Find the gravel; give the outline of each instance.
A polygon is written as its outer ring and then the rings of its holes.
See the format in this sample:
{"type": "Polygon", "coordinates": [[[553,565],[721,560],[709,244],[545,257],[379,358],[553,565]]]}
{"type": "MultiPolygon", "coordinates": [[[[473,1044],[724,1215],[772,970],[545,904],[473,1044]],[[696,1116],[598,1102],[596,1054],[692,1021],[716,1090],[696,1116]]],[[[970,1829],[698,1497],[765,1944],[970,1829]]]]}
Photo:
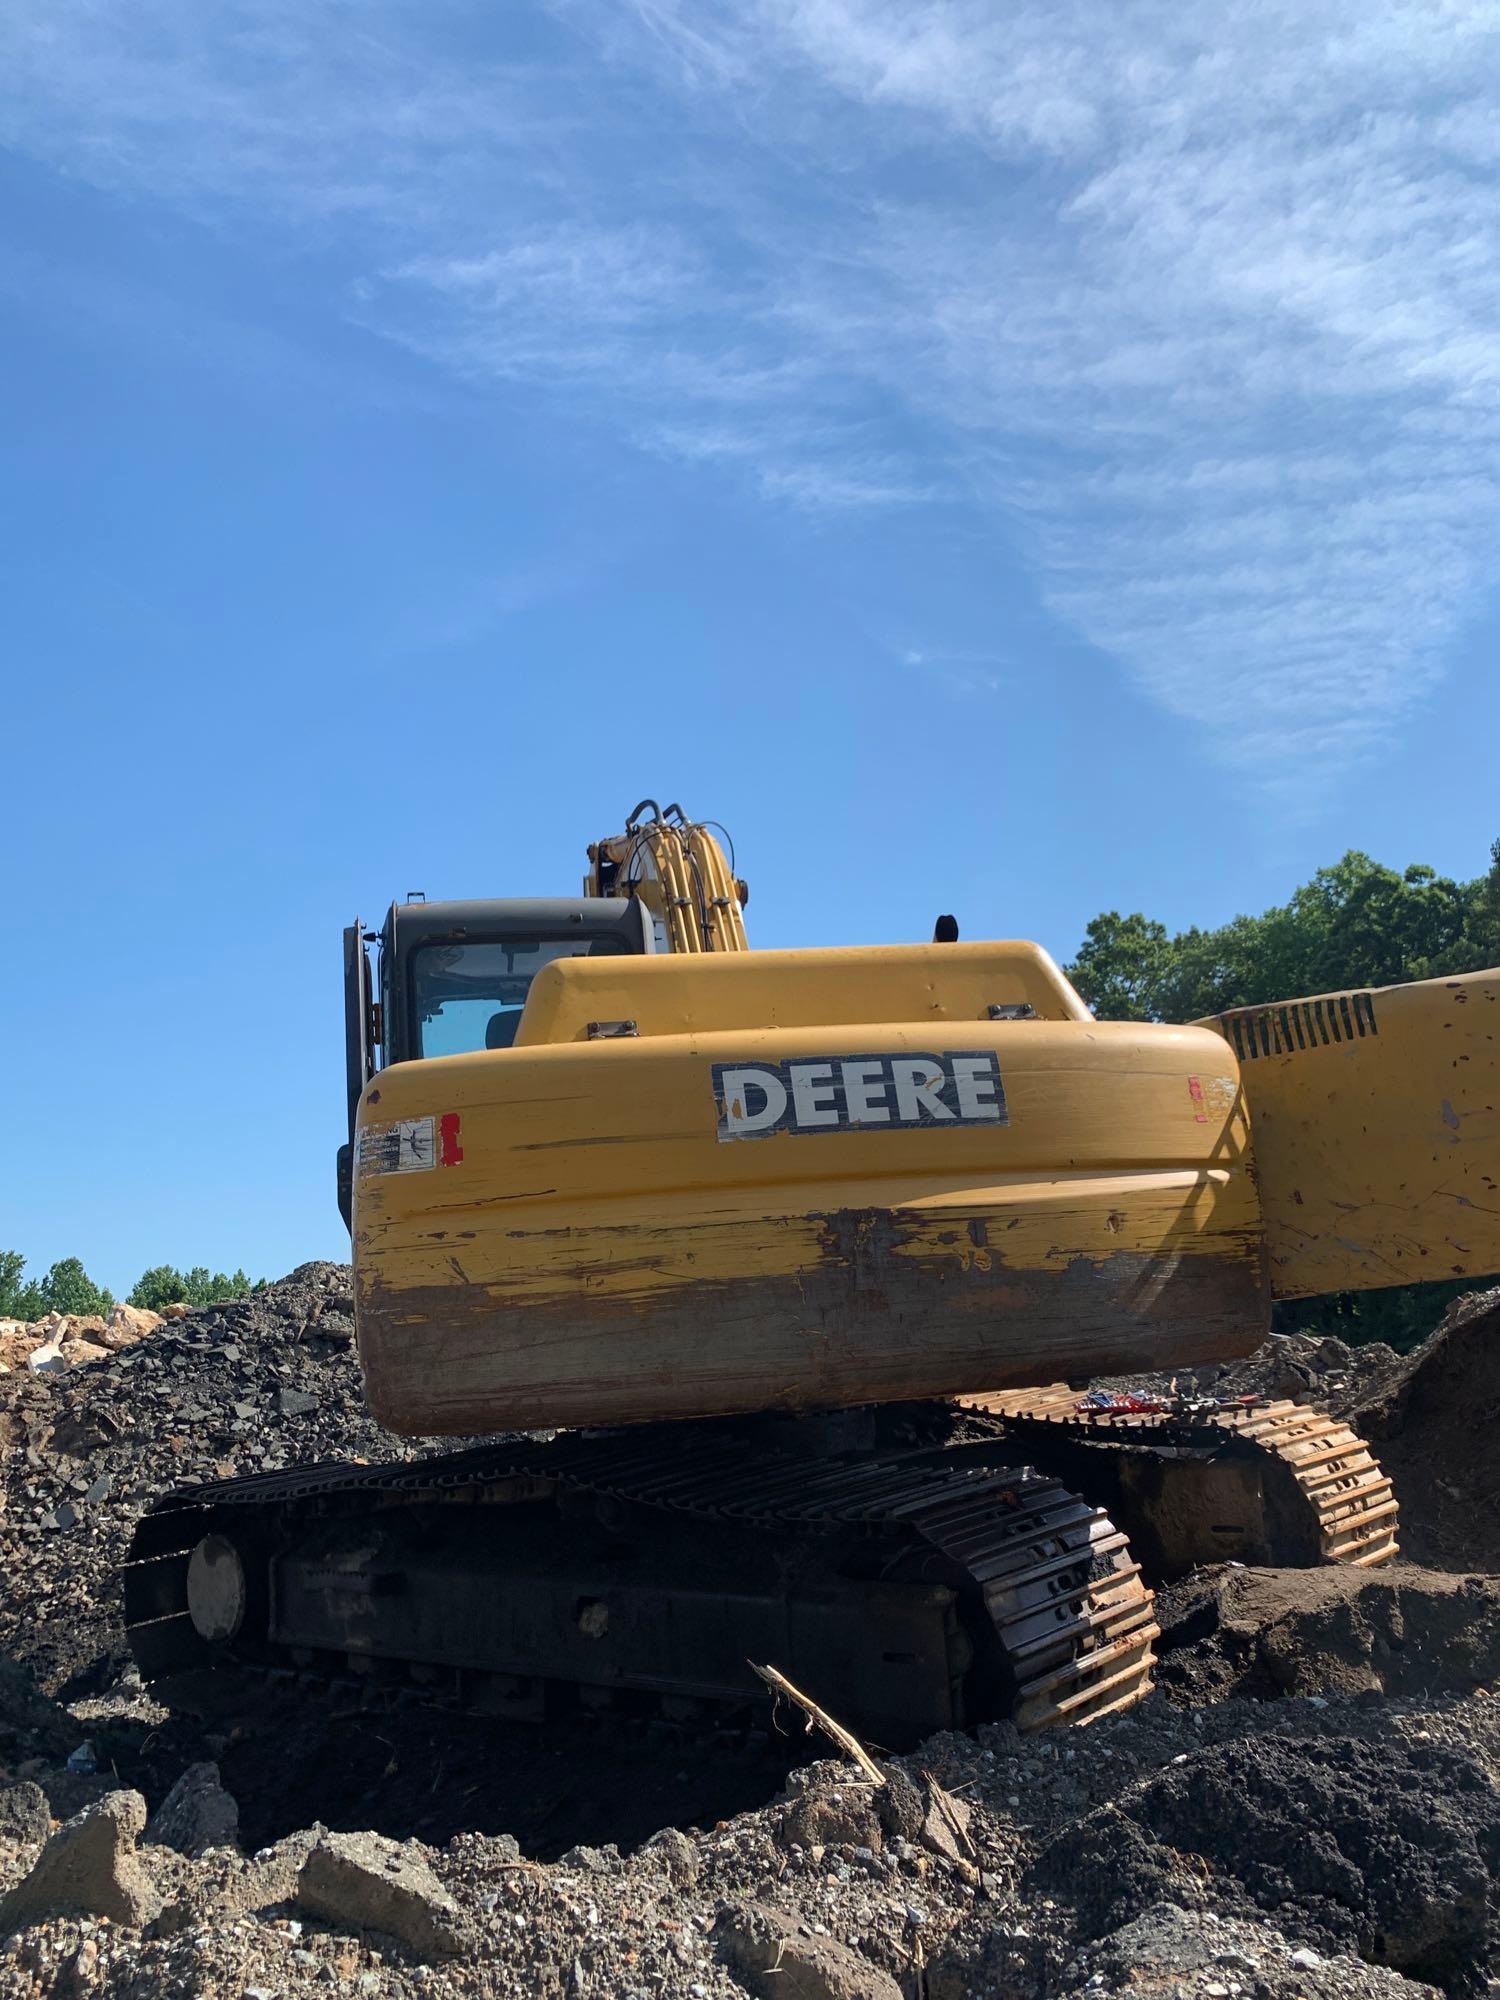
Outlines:
{"type": "MultiPolygon", "coordinates": [[[[131,1349],[53,1377],[0,1377],[0,1653],[0,1897],[30,1879],[58,1822],[108,1813],[108,1865],[159,1911],[140,1929],[79,1908],[0,1935],[0,2000],[301,2000],[483,2000],[780,1995],[786,2000],[1116,1995],[1138,2000],[1328,2000],[1485,1992],[1495,1963],[1500,1771],[1500,1583],[1485,1575],[1214,1572],[1186,1580],[1163,1598],[1163,1689],[1131,1713],[1080,1732],[1021,1738],[1008,1724],[931,1738],[872,1784],[842,1760],[788,1765],[817,1746],[800,1736],[779,1747],[594,1724],[559,1733],[423,1713],[356,1715],[302,1690],[235,1691],[167,1712],[123,1670],[116,1572],[134,1514],[169,1485],[329,1456],[406,1457],[423,1447],[385,1437],[362,1408],[345,1267],[309,1264],[260,1295],[171,1322],[131,1349]]],[[[1255,1365],[1219,1373],[1219,1392],[1287,1393],[1295,1369],[1314,1398],[1341,1412],[1379,1402],[1416,1468],[1453,1405],[1435,1392],[1470,1367],[1491,1301],[1404,1361],[1323,1341],[1267,1343],[1255,1365]]],[[[1464,1477],[1488,1491],[1478,1428],[1464,1477]]]]}

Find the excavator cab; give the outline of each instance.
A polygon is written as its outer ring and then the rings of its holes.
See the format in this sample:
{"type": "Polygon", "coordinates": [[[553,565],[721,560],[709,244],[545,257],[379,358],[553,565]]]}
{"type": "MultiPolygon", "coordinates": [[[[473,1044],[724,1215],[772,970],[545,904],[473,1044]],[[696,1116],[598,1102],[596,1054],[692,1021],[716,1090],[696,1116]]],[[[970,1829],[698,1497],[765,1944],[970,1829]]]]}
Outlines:
{"type": "Polygon", "coordinates": [[[338,1204],[347,1228],[352,1217],[352,1152],[360,1097],[376,1073],[396,1063],[512,1048],[533,980],[543,967],[559,960],[651,953],[657,948],[648,907],[636,896],[590,896],[573,899],[534,898],[392,903],[379,933],[368,933],[358,920],[343,933],[344,953],[348,1142],[338,1149],[338,1204]]]}

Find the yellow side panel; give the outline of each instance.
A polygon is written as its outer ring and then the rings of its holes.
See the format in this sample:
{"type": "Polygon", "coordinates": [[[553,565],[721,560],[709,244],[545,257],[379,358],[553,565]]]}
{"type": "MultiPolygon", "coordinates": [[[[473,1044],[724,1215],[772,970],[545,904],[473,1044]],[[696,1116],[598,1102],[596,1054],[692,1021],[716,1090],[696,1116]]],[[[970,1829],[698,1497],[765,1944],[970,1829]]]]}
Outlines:
{"type": "Polygon", "coordinates": [[[1499,970],[1365,991],[1341,993],[1230,1012],[1209,1021],[1237,1053],[1250,1120],[1273,1296],[1288,1298],[1457,1277],[1481,1277],[1500,1270],[1500,974],[1499,970]]]}

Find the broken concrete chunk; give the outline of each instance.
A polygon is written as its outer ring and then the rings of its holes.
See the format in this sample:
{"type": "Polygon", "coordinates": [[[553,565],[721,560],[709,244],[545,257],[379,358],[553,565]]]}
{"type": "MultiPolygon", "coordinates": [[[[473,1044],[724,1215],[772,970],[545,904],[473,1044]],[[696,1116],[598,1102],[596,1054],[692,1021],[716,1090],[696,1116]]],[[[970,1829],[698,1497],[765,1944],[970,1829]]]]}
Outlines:
{"type": "Polygon", "coordinates": [[[278,1392],[278,1406],[281,1414],[288,1416],[299,1416],[313,1414],[319,1407],[319,1398],[307,1392],[284,1387],[278,1392]]]}
{"type": "Polygon", "coordinates": [[[107,1359],[109,1350],[92,1340],[70,1338],[61,1344],[61,1352],[69,1367],[76,1368],[107,1359]]]}
{"type": "Polygon", "coordinates": [[[112,1307],[99,1337],[105,1347],[114,1350],[133,1344],[162,1324],[161,1316],[150,1310],[119,1303],[112,1307]]]}
{"type": "Polygon", "coordinates": [[[0,1841],[21,1845],[39,1846],[49,1837],[52,1825],[50,1809],[45,1793],[34,1783],[27,1781],[0,1789],[0,1841]]]}
{"type": "Polygon", "coordinates": [[[59,1374],[66,1371],[68,1364],[59,1346],[49,1342],[34,1349],[27,1357],[27,1365],[32,1374],[43,1375],[59,1374]]]}
{"type": "Polygon", "coordinates": [[[756,1902],[726,1913],[715,1931],[720,1957],[758,2000],[904,2000],[896,1979],[861,1954],[827,1937],[802,1934],[797,1919],[756,1902]]]}
{"type": "Polygon", "coordinates": [[[385,1932],[424,1956],[449,1955],[463,1949],[461,1913],[413,1843],[402,1845],[372,1832],[325,1834],[312,1849],[299,1871],[296,1896],[298,1907],[344,1928],[385,1932]]]}
{"type": "Polygon", "coordinates": [[[137,1856],[135,1844],[146,1823],[146,1801],[135,1791],[114,1791],[61,1827],[46,1843],[28,1875],[0,1901],[0,1936],[53,1915],[78,1912],[137,1929],[149,1922],[161,1909],[161,1899],[137,1856]]]}
{"type": "Polygon", "coordinates": [[[194,1859],[215,1848],[234,1848],[237,1844],[239,1817],[237,1801],[222,1787],[218,1765],[208,1761],[187,1766],[168,1792],[146,1826],[147,1841],[171,1847],[194,1859]]]}

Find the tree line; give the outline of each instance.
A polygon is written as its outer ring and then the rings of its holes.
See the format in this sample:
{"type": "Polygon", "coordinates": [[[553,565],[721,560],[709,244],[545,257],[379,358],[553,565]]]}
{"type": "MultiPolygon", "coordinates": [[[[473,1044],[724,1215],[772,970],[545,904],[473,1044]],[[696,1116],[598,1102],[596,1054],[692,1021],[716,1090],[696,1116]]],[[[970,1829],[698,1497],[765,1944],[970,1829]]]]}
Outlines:
{"type": "MultiPolygon", "coordinates": [[[[112,1291],[93,1282],[79,1257],[59,1259],[38,1279],[25,1279],[25,1257],[17,1251],[0,1251],[0,1318],[34,1321],[54,1312],[72,1316],[106,1314],[116,1302],[112,1291]]],[[[242,1268],[229,1275],[199,1265],[184,1272],[165,1264],[146,1269],[127,1295],[126,1303],[158,1312],[175,1303],[198,1306],[225,1301],[265,1287],[266,1279],[251,1281],[242,1268]]]]}
{"type": "Polygon", "coordinates": [[[1380,986],[1500,965],[1500,844],[1496,840],[1487,873],[1461,883],[1419,863],[1398,872],[1352,850],[1293,892],[1287,903],[1208,929],[1193,926],[1175,933],[1141,913],[1103,912],[1088,924],[1083,944],[1067,972],[1099,1019],[1188,1022],[1232,1008],[1339,990],[1380,986]]]}
{"type": "MultiPolygon", "coordinates": [[[[1353,849],[1293,892],[1287,903],[1207,929],[1194,926],[1174,933],[1140,912],[1105,911],[1091,921],[1068,975],[1100,1019],[1189,1022],[1231,1009],[1319,993],[1385,985],[1500,966],[1500,845],[1491,846],[1488,871],[1466,882],[1439,875],[1424,863],[1396,871],[1353,849]]],[[[1380,1338],[1403,1350],[1425,1338],[1447,1301],[1483,1281],[1454,1281],[1437,1285],[1405,1286],[1276,1304],[1272,1320],[1276,1331],[1332,1333],[1352,1343],[1380,1338]]]]}

